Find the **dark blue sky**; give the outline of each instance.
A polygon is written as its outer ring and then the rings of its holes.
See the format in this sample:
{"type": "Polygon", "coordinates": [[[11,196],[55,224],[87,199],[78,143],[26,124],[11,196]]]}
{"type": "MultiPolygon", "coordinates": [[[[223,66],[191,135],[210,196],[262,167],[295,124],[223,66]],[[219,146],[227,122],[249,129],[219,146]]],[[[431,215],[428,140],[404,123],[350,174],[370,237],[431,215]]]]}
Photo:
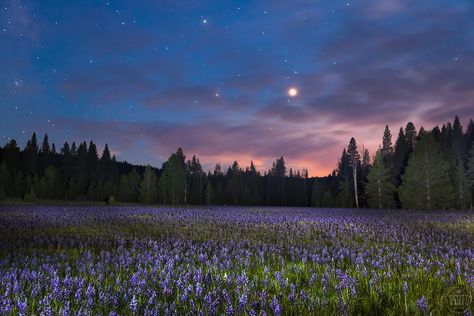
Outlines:
{"type": "Polygon", "coordinates": [[[289,165],[295,168],[308,167],[312,175],[325,174],[335,167],[340,152],[351,136],[373,151],[378,146],[385,124],[389,124],[394,135],[409,120],[427,127],[450,120],[458,113],[464,123],[474,115],[474,2],[470,0],[442,1],[435,0],[417,1],[389,0],[367,1],[153,1],[48,1],[0,1],[0,139],[2,144],[14,137],[22,146],[33,131],[48,133],[53,142],[93,140],[101,147],[107,142],[119,159],[159,166],[180,145],[187,155],[198,154],[207,169],[217,161],[226,165],[237,159],[243,167],[253,159],[260,169],[266,169],[277,156],[284,155],[289,165]],[[298,90],[298,96],[288,96],[291,86],[298,90]]]}

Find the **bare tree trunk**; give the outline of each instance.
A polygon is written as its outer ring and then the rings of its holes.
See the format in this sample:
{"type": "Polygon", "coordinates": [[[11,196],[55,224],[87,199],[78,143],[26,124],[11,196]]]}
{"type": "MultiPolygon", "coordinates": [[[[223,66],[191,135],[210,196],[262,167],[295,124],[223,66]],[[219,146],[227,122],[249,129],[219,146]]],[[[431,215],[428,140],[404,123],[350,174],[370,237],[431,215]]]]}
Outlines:
{"type": "MultiPolygon", "coordinates": [[[[429,171],[426,180],[426,191],[427,206],[429,210],[431,207],[431,195],[430,191],[431,187],[429,176],[429,171]]],[[[429,168],[429,164],[428,157],[429,156],[425,155],[425,163],[429,168]]]]}
{"type": "MultiPolygon", "coordinates": [[[[458,172],[459,176],[459,182],[460,186],[459,191],[460,205],[462,210],[464,207],[464,193],[463,180],[461,176],[463,174],[460,172],[458,172]]],[[[459,168],[463,168],[463,166],[461,164],[459,168]]]]}
{"type": "Polygon", "coordinates": [[[184,189],[184,203],[186,206],[187,200],[187,176],[185,176],[184,189]]]}
{"type": "Polygon", "coordinates": [[[284,192],[284,183],[285,179],[283,175],[282,179],[281,188],[281,197],[283,205],[286,205],[285,201],[284,192]]]}
{"type": "Polygon", "coordinates": [[[150,176],[150,173],[147,173],[147,203],[150,203],[150,178],[149,180],[150,176]]]}
{"type": "Polygon", "coordinates": [[[358,194],[357,181],[357,168],[356,166],[353,170],[354,189],[355,198],[356,208],[359,208],[358,194]]]}
{"type": "Polygon", "coordinates": [[[378,198],[379,202],[379,208],[382,208],[381,198],[382,200],[381,193],[381,181],[379,176],[378,183],[378,194],[379,200],[378,198]]]}

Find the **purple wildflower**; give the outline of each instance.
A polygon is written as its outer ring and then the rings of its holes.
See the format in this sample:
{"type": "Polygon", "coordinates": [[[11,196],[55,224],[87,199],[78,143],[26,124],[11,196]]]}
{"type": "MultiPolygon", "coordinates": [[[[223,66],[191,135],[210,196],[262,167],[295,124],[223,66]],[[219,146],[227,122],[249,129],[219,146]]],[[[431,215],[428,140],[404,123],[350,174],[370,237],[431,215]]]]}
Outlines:
{"type": "Polygon", "coordinates": [[[420,311],[423,313],[427,312],[428,308],[427,302],[426,301],[426,297],[423,295],[421,299],[416,301],[416,303],[420,311]]]}

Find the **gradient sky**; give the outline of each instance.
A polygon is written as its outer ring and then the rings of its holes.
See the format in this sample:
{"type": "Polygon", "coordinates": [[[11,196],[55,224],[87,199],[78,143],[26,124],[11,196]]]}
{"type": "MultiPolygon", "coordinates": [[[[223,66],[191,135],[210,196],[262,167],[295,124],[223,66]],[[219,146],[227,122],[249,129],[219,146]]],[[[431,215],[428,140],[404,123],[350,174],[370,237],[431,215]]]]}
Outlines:
{"type": "Polygon", "coordinates": [[[395,137],[400,126],[411,120],[418,127],[429,127],[452,119],[457,113],[465,124],[474,114],[474,0],[440,1],[436,0],[318,1],[299,0],[241,1],[48,1],[0,0],[0,140],[2,145],[14,137],[22,147],[34,130],[42,136],[46,132],[57,145],[66,141],[94,140],[102,148],[106,141],[119,160],[158,166],[180,145],[188,156],[196,153],[207,171],[218,161],[227,167],[234,159],[246,167],[252,158],[261,171],[268,169],[277,156],[283,155],[290,166],[296,169],[308,168],[311,175],[326,175],[335,167],[341,151],[352,136],[372,151],[379,145],[385,124],[389,124],[395,137]],[[300,93],[295,97],[288,97],[289,87],[296,87],[300,93]]]}

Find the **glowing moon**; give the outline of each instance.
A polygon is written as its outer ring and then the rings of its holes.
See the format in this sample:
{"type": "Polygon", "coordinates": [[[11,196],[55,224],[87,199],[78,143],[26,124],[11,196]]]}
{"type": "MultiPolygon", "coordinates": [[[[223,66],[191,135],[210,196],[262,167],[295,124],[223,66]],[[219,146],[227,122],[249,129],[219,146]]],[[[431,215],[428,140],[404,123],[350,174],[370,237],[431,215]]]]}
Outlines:
{"type": "Polygon", "coordinates": [[[298,90],[294,87],[292,87],[288,89],[288,95],[291,97],[296,97],[298,94],[298,90]]]}

